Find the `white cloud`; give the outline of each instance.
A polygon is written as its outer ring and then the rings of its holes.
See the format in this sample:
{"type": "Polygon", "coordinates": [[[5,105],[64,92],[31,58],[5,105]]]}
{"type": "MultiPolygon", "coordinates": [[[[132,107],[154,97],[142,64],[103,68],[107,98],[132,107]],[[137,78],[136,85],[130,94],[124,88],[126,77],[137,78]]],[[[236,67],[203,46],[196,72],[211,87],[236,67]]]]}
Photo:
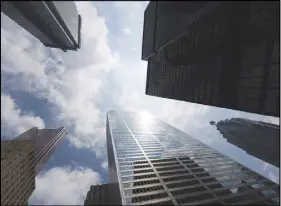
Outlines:
{"type": "Polygon", "coordinates": [[[108,169],[108,160],[107,162],[106,160],[102,162],[101,167],[106,170],[108,169]]]}
{"type": "Polygon", "coordinates": [[[32,113],[23,113],[23,111],[16,105],[14,101],[9,95],[3,94],[1,93],[1,134],[9,138],[12,138],[16,136],[33,127],[45,128],[43,127],[45,127],[43,119],[37,116],[32,115],[32,113]]]}
{"type": "Polygon", "coordinates": [[[77,7],[79,12],[83,18],[82,32],[82,45],[80,50],[76,51],[69,51],[65,53],[57,49],[50,49],[45,47],[37,40],[17,25],[1,12],[1,50],[6,52],[1,52],[1,68],[4,73],[12,76],[4,80],[3,84],[10,89],[24,91],[28,92],[40,98],[44,98],[56,107],[57,112],[56,121],[69,128],[73,125],[74,129],[71,140],[75,146],[94,147],[102,147],[105,143],[105,138],[104,131],[101,135],[100,130],[104,129],[103,124],[104,120],[100,118],[101,113],[97,104],[100,100],[100,91],[108,72],[115,68],[118,64],[118,54],[111,51],[108,41],[108,31],[104,18],[99,16],[97,11],[91,2],[77,2],[77,7]],[[15,56],[17,56],[17,60],[15,62],[15,56]]]}
{"type": "Polygon", "coordinates": [[[132,34],[132,30],[129,28],[125,28],[124,27],[123,32],[125,35],[129,35],[132,34]]]}
{"type": "Polygon", "coordinates": [[[95,185],[100,183],[101,181],[99,174],[88,168],[78,167],[74,169],[70,167],[56,167],[42,174],[39,174],[36,178],[36,189],[33,193],[29,201],[29,203],[37,205],[79,205],[83,204],[87,193],[89,190],[91,185],[95,185]]]}

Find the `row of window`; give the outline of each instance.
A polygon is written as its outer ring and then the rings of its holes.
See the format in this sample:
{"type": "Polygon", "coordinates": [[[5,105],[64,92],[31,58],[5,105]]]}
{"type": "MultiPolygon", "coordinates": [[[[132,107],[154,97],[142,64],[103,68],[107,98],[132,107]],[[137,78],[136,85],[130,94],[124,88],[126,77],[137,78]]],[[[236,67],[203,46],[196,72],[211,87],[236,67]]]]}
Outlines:
{"type": "Polygon", "coordinates": [[[142,153],[137,153],[135,154],[127,154],[117,155],[118,159],[128,158],[135,157],[141,157],[145,155],[142,153]]]}
{"type": "Polygon", "coordinates": [[[132,181],[143,179],[148,179],[157,177],[156,176],[156,174],[152,173],[150,174],[140,175],[136,176],[134,175],[132,176],[128,176],[122,177],[122,180],[123,182],[132,181]]]}
{"type": "Polygon", "coordinates": [[[147,185],[160,183],[161,182],[157,179],[151,179],[153,180],[148,180],[140,181],[129,183],[123,183],[123,188],[126,188],[135,187],[147,185]]]}
{"type": "Polygon", "coordinates": [[[132,205],[130,204],[135,203],[147,201],[155,200],[163,198],[168,197],[168,194],[165,192],[161,193],[148,195],[140,196],[129,198],[128,197],[126,201],[128,205],[132,205]]]}
{"type": "Polygon", "coordinates": [[[140,148],[136,147],[133,148],[129,147],[128,148],[124,147],[118,147],[120,148],[116,149],[116,153],[118,154],[123,153],[122,155],[126,155],[133,152],[139,153],[143,154],[140,148]]]}
{"type": "Polygon", "coordinates": [[[142,147],[142,149],[146,152],[148,152],[160,150],[164,150],[164,147],[160,146],[156,147],[142,147]]]}
{"type": "Polygon", "coordinates": [[[151,169],[143,169],[145,170],[140,170],[130,171],[126,171],[120,172],[121,176],[126,176],[138,174],[145,173],[150,173],[155,172],[151,169]]]}
{"type": "Polygon", "coordinates": [[[176,165],[180,165],[180,163],[178,162],[171,162],[167,163],[155,163],[153,164],[155,168],[156,167],[163,167],[176,165]]]}
{"type": "Polygon", "coordinates": [[[159,172],[164,171],[177,170],[181,169],[185,169],[183,166],[179,165],[180,166],[166,167],[157,168],[155,169],[159,172]]]}
{"type": "Polygon", "coordinates": [[[163,186],[161,185],[156,185],[158,186],[146,187],[142,188],[130,189],[124,190],[125,196],[130,196],[132,195],[144,193],[162,190],[164,190],[163,186]]]}
{"type": "Polygon", "coordinates": [[[120,167],[120,171],[133,170],[146,168],[150,168],[151,166],[148,164],[144,164],[146,165],[139,165],[125,166],[120,167]]]}
{"type": "Polygon", "coordinates": [[[141,152],[140,147],[138,150],[134,151],[130,150],[132,149],[124,150],[120,148],[116,148],[116,153],[119,154],[131,154],[137,152],[137,153],[141,152]]]}
{"type": "Polygon", "coordinates": [[[128,158],[118,159],[118,161],[119,163],[129,161],[133,161],[146,160],[146,157],[139,157],[133,158],[132,157],[128,158]]]}
{"type": "Polygon", "coordinates": [[[154,152],[164,152],[165,151],[164,147],[163,149],[156,148],[154,149],[144,149],[144,151],[146,154],[154,152]]]}
{"type": "Polygon", "coordinates": [[[148,164],[148,161],[134,161],[132,162],[125,162],[119,163],[119,166],[136,165],[148,164]]]}

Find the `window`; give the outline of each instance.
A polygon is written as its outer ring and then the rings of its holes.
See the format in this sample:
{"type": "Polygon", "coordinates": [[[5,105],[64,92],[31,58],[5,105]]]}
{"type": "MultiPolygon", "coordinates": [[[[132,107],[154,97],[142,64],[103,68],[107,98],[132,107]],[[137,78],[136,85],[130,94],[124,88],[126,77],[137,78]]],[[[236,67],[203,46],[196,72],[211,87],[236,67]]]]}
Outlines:
{"type": "Polygon", "coordinates": [[[178,161],[174,158],[168,158],[170,159],[165,159],[155,160],[151,160],[152,163],[167,162],[174,161],[178,161]]]}
{"type": "Polygon", "coordinates": [[[168,194],[165,192],[162,193],[149,195],[134,197],[129,200],[133,203],[147,201],[157,199],[168,197],[168,194]]]}
{"type": "Polygon", "coordinates": [[[173,170],[184,169],[184,167],[182,166],[173,166],[175,167],[169,167],[157,168],[155,169],[159,172],[160,171],[166,171],[173,170]]]}
{"type": "Polygon", "coordinates": [[[157,186],[150,187],[138,188],[134,189],[124,190],[125,196],[127,196],[135,194],[150,192],[160,190],[164,190],[163,186],[159,185],[157,186]]]}
{"type": "Polygon", "coordinates": [[[182,204],[194,202],[199,201],[210,199],[214,197],[212,194],[202,194],[194,196],[189,196],[181,199],[177,199],[178,204],[182,204]]]}
{"type": "Polygon", "coordinates": [[[144,170],[127,171],[121,172],[120,171],[121,175],[121,176],[125,176],[137,174],[144,173],[151,173],[154,171],[151,169],[146,169],[144,170]]]}
{"type": "Polygon", "coordinates": [[[192,181],[188,181],[176,183],[167,184],[168,189],[169,188],[173,188],[182,187],[194,185],[199,184],[201,183],[197,180],[190,180],[192,181]]]}
{"type": "Polygon", "coordinates": [[[189,188],[173,191],[171,192],[173,196],[174,195],[175,196],[185,194],[189,194],[197,192],[209,191],[204,187],[200,186],[197,187],[189,188]]]}
{"type": "Polygon", "coordinates": [[[141,181],[129,183],[123,183],[123,187],[125,188],[132,187],[145,186],[143,185],[156,184],[161,182],[157,179],[155,179],[153,180],[141,181]]]}
{"type": "Polygon", "coordinates": [[[148,164],[148,161],[139,161],[135,162],[125,162],[119,163],[119,166],[132,165],[146,164],[148,164]]]}
{"type": "Polygon", "coordinates": [[[145,164],[147,165],[138,165],[126,166],[120,167],[120,171],[131,170],[139,169],[151,167],[149,164],[145,164]]]}
{"type": "Polygon", "coordinates": [[[164,183],[165,182],[178,181],[192,179],[196,178],[192,175],[186,175],[184,176],[177,176],[175,177],[163,178],[164,183]]]}
{"type": "Polygon", "coordinates": [[[174,205],[172,201],[161,201],[163,202],[150,203],[152,204],[146,203],[146,205],[152,205],[150,206],[155,205],[164,205],[162,206],[166,205],[164,206],[170,205],[174,205]]]}
{"type": "Polygon", "coordinates": [[[125,181],[131,181],[141,179],[145,179],[154,178],[157,176],[154,174],[148,174],[146,175],[134,176],[122,177],[122,180],[125,181]]]}
{"type": "Polygon", "coordinates": [[[157,163],[153,164],[155,167],[160,167],[169,166],[176,165],[180,165],[180,163],[178,162],[169,162],[171,163],[168,163],[156,164],[157,163]]]}
{"type": "Polygon", "coordinates": [[[171,176],[175,175],[186,174],[190,172],[187,170],[182,170],[180,171],[169,172],[159,173],[160,176],[171,176]]]}

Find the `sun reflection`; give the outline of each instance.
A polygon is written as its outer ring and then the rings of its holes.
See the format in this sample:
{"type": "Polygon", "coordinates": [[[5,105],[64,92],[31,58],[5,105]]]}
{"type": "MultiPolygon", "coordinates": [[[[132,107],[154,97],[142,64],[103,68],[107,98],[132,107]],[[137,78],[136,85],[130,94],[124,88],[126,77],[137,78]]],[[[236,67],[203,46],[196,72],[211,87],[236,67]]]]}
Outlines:
{"type": "Polygon", "coordinates": [[[152,123],[153,123],[153,118],[152,114],[148,113],[150,112],[145,111],[141,111],[140,114],[140,119],[142,126],[147,127],[152,123]]]}

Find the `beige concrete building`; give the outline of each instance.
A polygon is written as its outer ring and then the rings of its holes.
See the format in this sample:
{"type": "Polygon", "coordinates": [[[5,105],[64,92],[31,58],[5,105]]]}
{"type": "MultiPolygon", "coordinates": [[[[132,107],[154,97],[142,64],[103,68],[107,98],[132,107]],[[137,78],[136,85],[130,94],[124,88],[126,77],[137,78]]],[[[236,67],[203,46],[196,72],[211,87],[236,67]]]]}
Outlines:
{"type": "Polygon", "coordinates": [[[35,188],[35,145],[34,140],[1,140],[1,205],[28,205],[28,200],[35,188]]]}

